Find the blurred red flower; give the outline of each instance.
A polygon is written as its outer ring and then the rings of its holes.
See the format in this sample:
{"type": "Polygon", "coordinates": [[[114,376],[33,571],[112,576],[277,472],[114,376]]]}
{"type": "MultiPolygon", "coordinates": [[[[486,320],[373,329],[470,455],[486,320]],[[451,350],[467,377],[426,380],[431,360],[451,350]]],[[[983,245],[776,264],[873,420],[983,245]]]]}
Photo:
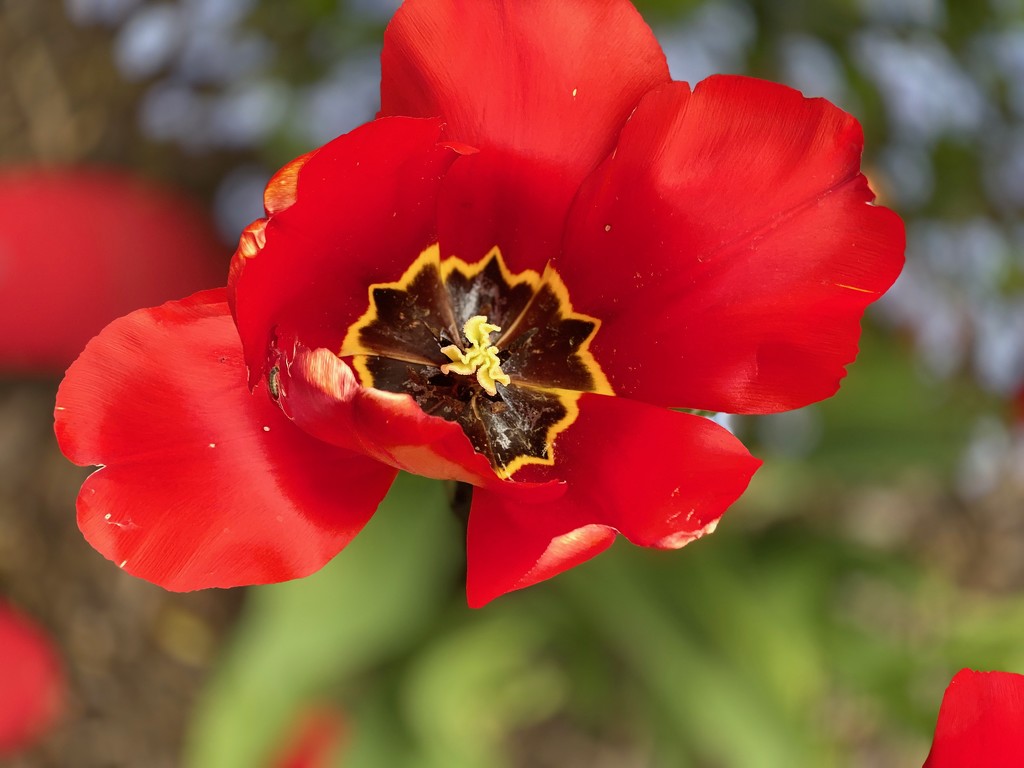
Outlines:
{"type": "Polygon", "coordinates": [[[73,361],[87,341],[113,319],[125,313],[219,283],[217,264],[223,262],[222,250],[207,216],[177,194],[124,172],[91,168],[48,168],[27,166],[0,169],[0,320],[0,327],[18,330],[0,335],[0,369],[19,374],[59,374],[73,361]]]}
{"type": "Polygon", "coordinates": [[[923,768],[967,768],[974,766],[989,768],[1019,768],[1024,765],[1024,675],[1002,672],[979,672],[964,668],[955,675],[944,695],[940,709],[933,744],[923,768]]]}
{"type": "Polygon", "coordinates": [[[88,480],[78,500],[79,524],[93,546],[130,572],[176,590],[279,581],[311,573],[332,557],[365,525],[399,469],[475,485],[468,530],[468,598],[471,606],[546,579],[607,549],[618,532],[643,547],[677,548],[711,531],[760,465],[730,433],[706,418],[670,408],[773,414],[831,396],[856,353],[861,313],[889,287],[901,270],[904,232],[898,216],[877,205],[859,166],[863,135],[857,121],[827,102],[766,81],[721,75],[691,87],[670,80],[663,54],[650,30],[627,0],[407,0],[384,35],[381,117],[288,164],[267,184],[264,218],[246,228],[233,261],[227,287],[120,318],[92,341],[69,373],[57,398],[56,429],[63,450],[75,463],[106,465],[88,480]]]}
{"type": "Polygon", "coordinates": [[[10,756],[27,747],[51,725],[59,711],[63,695],[63,679],[58,658],[47,636],[31,621],[0,600],[0,757],[10,756]]]}
{"type": "Polygon", "coordinates": [[[277,768],[326,768],[337,764],[336,756],[345,743],[347,728],[345,718],[336,708],[322,705],[302,712],[287,737],[284,747],[272,764],[277,768]]]}

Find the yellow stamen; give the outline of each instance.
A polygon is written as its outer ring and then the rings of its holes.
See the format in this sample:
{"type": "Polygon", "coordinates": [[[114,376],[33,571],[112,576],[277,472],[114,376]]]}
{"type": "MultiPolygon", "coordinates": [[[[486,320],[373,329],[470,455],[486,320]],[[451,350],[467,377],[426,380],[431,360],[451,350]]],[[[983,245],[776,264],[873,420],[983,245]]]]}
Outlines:
{"type": "Polygon", "coordinates": [[[478,383],[491,396],[497,395],[496,382],[508,386],[511,378],[501,370],[497,347],[490,344],[490,335],[502,329],[488,322],[486,317],[478,315],[468,319],[463,328],[463,332],[470,345],[465,352],[456,345],[448,345],[439,351],[450,359],[452,363],[441,365],[440,370],[445,374],[476,375],[478,383]]]}

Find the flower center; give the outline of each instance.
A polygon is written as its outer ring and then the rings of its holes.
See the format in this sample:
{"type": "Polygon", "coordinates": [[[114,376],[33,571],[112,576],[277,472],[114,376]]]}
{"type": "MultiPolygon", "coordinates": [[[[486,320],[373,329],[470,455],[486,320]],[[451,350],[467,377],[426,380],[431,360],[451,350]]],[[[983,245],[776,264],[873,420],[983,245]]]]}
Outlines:
{"type": "Polygon", "coordinates": [[[442,347],[439,351],[453,362],[440,366],[440,371],[445,374],[471,375],[475,372],[479,385],[491,396],[497,396],[496,382],[508,386],[511,382],[510,377],[502,371],[497,346],[491,346],[490,339],[491,333],[502,331],[500,327],[487,322],[487,317],[476,314],[463,325],[463,332],[471,347],[464,351],[454,344],[442,347]]]}
{"type": "Polygon", "coordinates": [[[497,475],[505,479],[527,464],[554,464],[555,439],[576,419],[581,392],[614,393],[588,347],[601,324],[597,319],[573,311],[567,290],[557,274],[550,266],[542,275],[529,269],[515,275],[508,270],[497,247],[476,263],[468,264],[453,256],[442,261],[437,244],[425,250],[396,282],[370,285],[368,310],[348,330],[339,355],[350,358],[363,386],[410,395],[425,413],[459,423],[475,449],[487,457],[497,475]]]}

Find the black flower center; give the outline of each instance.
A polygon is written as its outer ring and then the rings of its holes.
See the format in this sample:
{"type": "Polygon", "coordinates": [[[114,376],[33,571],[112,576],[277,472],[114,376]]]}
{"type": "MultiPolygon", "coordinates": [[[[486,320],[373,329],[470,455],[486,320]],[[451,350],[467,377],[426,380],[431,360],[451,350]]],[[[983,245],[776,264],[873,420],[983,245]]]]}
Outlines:
{"type": "Polygon", "coordinates": [[[425,412],[459,424],[476,450],[486,456],[499,476],[508,477],[527,463],[551,464],[554,460],[553,440],[575,420],[581,392],[613,393],[588,348],[601,323],[597,319],[573,312],[564,283],[550,266],[542,276],[531,270],[513,275],[508,270],[497,247],[472,266],[454,257],[441,261],[437,244],[424,251],[397,282],[370,285],[368,311],[349,329],[340,354],[350,356],[364,386],[410,395],[425,412]]]}

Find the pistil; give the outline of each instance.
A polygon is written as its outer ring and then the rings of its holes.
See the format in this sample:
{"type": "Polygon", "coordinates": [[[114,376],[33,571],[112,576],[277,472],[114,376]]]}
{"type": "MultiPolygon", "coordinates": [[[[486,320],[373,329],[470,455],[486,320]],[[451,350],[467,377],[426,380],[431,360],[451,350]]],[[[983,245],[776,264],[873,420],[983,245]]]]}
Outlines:
{"type": "Polygon", "coordinates": [[[510,383],[510,377],[501,370],[497,347],[491,344],[491,333],[500,332],[501,328],[488,322],[486,316],[478,315],[469,319],[462,329],[470,348],[464,351],[454,344],[443,347],[440,351],[453,362],[440,366],[441,373],[448,374],[471,375],[475,373],[478,383],[492,397],[497,394],[496,384],[500,383],[507,387],[510,383]]]}

